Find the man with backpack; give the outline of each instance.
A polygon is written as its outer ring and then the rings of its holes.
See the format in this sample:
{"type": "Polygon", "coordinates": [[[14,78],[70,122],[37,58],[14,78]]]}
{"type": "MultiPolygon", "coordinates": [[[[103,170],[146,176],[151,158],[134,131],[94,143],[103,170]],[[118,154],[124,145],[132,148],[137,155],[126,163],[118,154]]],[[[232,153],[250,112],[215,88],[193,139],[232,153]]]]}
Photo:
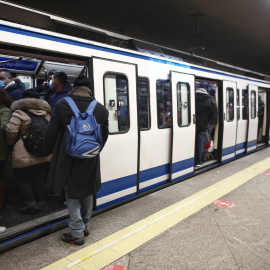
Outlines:
{"type": "Polygon", "coordinates": [[[60,195],[64,189],[66,193],[66,202],[70,217],[69,227],[71,232],[63,234],[62,240],[67,243],[71,243],[77,245],[84,245],[84,236],[89,235],[89,220],[92,214],[93,202],[93,194],[97,192],[101,186],[99,159],[99,153],[106,143],[108,136],[108,110],[102,105],[95,100],[92,96],[90,80],[84,75],[80,74],[74,81],[74,88],[68,95],[68,99],[62,99],[56,103],[51,115],[51,119],[45,134],[45,141],[44,150],[46,154],[53,153],[52,160],[47,182],[47,188],[56,194],[60,195]],[[83,145],[79,152],[76,152],[77,146],[69,144],[75,141],[75,144],[83,145]],[[97,135],[95,140],[93,133],[97,135]],[[76,104],[71,106],[72,101],[76,104]],[[75,139],[74,134],[78,135],[75,139]]]}

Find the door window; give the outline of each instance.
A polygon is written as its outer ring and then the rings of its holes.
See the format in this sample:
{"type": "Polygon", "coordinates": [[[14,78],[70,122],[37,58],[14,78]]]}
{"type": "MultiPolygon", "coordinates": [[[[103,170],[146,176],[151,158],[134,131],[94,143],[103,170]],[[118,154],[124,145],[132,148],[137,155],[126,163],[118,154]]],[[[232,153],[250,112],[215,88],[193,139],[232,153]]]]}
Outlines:
{"type": "Polygon", "coordinates": [[[256,93],[255,91],[251,91],[251,119],[255,119],[256,117],[256,93]]]}
{"type": "Polygon", "coordinates": [[[177,105],[178,123],[179,127],[189,126],[191,117],[190,116],[190,88],[189,84],[185,83],[178,82],[177,87],[177,105]]]}
{"type": "Polygon", "coordinates": [[[226,91],[226,112],[227,120],[228,122],[232,122],[234,119],[234,92],[233,88],[227,88],[226,91]]]}
{"type": "Polygon", "coordinates": [[[105,105],[109,112],[109,134],[118,133],[123,133],[128,131],[130,126],[129,121],[129,114],[128,91],[128,81],[126,76],[108,73],[104,77],[105,105]]]}

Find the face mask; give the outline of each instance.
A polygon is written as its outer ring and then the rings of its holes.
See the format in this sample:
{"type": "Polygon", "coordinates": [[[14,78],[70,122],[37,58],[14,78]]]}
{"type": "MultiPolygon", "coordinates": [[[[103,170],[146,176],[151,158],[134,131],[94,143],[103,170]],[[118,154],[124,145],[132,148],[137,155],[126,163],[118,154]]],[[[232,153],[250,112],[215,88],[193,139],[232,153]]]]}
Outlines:
{"type": "Polygon", "coordinates": [[[171,102],[167,101],[166,104],[168,106],[172,105],[171,104],[171,102]]]}
{"type": "Polygon", "coordinates": [[[5,87],[5,82],[4,81],[0,81],[0,87],[5,87]]]}
{"type": "Polygon", "coordinates": [[[50,80],[49,85],[50,88],[53,89],[54,89],[54,86],[52,84],[52,80],[50,80]]]}

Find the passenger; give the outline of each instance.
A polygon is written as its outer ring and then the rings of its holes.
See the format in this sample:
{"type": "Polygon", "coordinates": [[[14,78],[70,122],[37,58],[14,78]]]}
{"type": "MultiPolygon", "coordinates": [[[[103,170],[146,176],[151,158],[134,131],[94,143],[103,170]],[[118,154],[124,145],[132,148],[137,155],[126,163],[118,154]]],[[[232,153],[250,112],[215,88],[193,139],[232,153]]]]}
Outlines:
{"type": "Polygon", "coordinates": [[[200,167],[202,166],[202,162],[203,148],[207,128],[208,124],[212,121],[213,121],[215,113],[215,103],[212,98],[208,94],[208,93],[205,88],[207,87],[202,84],[199,84],[197,89],[196,91],[195,100],[196,106],[195,104],[196,116],[196,139],[195,160],[195,166],[200,167]]]}
{"type": "Polygon", "coordinates": [[[50,106],[46,101],[33,98],[24,98],[13,103],[11,107],[12,112],[13,112],[10,120],[6,128],[6,139],[8,144],[13,145],[12,158],[11,163],[15,173],[15,177],[18,182],[19,188],[25,202],[25,206],[20,209],[21,213],[34,213],[44,209],[45,186],[46,178],[46,170],[47,164],[51,159],[50,155],[41,157],[37,157],[31,154],[26,149],[22,137],[26,137],[29,131],[30,125],[32,120],[26,112],[42,117],[45,117],[48,121],[50,117],[50,106]]]}
{"type": "Polygon", "coordinates": [[[49,102],[50,98],[54,92],[54,90],[49,86],[49,82],[51,79],[52,75],[56,72],[57,72],[56,70],[52,70],[48,73],[49,77],[49,81],[45,81],[41,84],[36,87],[29,89],[25,90],[28,91],[35,92],[39,94],[45,91],[44,100],[48,102],[49,102]]]}
{"type": "Polygon", "coordinates": [[[59,71],[60,72],[56,72],[53,74],[49,83],[50,87],[55,91],[52,95],[49,100],[49,103],[51,107],[51,109],[52,111],[54,107],[57,102],[64,97],[70,92],[72,88],[70,84],[68,84],[67,77],[66,73],[59,71]]]}
{"type": "Polygon", "coordinates": [[[216,103],[213,96],[212,97],[211,92],[209,95],[212,99],[214,104],[212,110],[213,108],[213,113],[212,117],[209,122],[207,126],[206,135],[204,144],[204,148],[202,157],[202,161],[206,161],[209,160],[212,155],[207,155],[208,151],[208,149],[210,146],[210,145],[212,138],[212,132],[215,127],[217,123],[217,108],[216,103]],[[206,149],[205,145],[209,145],[208,146],[206,149]]]}
{"type": "Polygon", "coordinates": [[[264,109],[264,105],[265,107],[263,100],[261,99],[261,95],[258,95],[258,137],[260,133],[260,129],[263,123],[264,109]]]}
{"type": "Polygon", "coordinates": [[[8,155],[8,146],[5,140],[5,132],[6,126],[8,123],[11,117],[11,111],[8,105],[10,105],[11,99],[3,88],[1,88],[0,91],[0,128],[1,126],[0,133],[0,211],[3,209],[4,205],[4,198],[5,178],[6,162],[8,155]]]}
{"type": "Polygon", "coordinates": [[[4,87],[7,92],[12,99],[14,100],[18,100],[22,98],[24,90],[25,90],[25,85],[17,78],[13,78],[11,73],[10,71],[6,69],[2,69],[0,72],[0,87],[4,87]]]}
{"type": "MultiPolygon", "coordinates": [[[[69,156],[66,152],[63,135],[65,131],[64,127],[70,123],[73,114],[67,103],[61,99],[55,106],[52,112],[51,117],[45,136],[45,143],[44,148],[47,153],[53,153],[47,184],[47,188],[52,190],[56,194],[60,195],[65,188],[66,194],[66,201],[70,219],[69,227],[71,232],[63,234],[62,241],[68,243],[72,243],[76,245],[83,245],[85,241],[83,237],[89,235],[89,220],[92,214],[93,202],[93,194],[97,192],[101,186],[99,159],[99,155],[94,158],[88,159],[76,159],[69,156]]],[[[90,80],[86,78],[82,73],[74,81],[74,89],[68,94],[75,102],[81,111],[85,111],[89,105],[94,99],[92,96],[90,80]]],[[[94,111],[97,122],[101,124],[103,135],[103,143],[105,146],[108,136],[108,111],[104,106],[98,103],[94,111]]]]}

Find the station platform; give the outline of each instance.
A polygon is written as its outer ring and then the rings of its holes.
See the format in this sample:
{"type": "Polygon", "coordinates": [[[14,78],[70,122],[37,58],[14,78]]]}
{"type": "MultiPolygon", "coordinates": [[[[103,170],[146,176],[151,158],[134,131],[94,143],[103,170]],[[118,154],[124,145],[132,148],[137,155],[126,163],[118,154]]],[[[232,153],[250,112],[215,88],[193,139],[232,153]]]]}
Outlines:
{"type": "Polygon", "coordinates": [[[198,172],[191,178],[96,216],[91,219],[90,234],[85,240],[85,244],[79,247],[61,242],[62,233],[68,232],[68,228],[54,233],[4,253],[0,255],[0,270],[41,269],[70,269],[74,270],[85,269],[95,270],[104,269],[150,270],[211,269],[225,270],[270,269],[270,147],[202,173],[198,172]]]}

